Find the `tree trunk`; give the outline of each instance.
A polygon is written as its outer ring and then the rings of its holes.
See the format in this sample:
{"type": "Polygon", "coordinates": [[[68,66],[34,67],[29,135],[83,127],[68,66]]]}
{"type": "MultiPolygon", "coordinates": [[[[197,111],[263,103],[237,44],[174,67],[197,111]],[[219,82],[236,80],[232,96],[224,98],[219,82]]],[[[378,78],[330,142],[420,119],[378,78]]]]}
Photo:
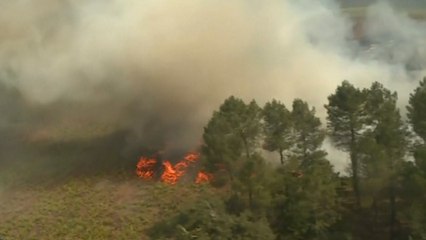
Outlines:
{"type": "Polygon", "coordinates": [[[305,164],[306,164],[307,160],[308,153],[307,149],[306,136],[306,135],[303,131],[302,136],[302,141],[303,147],[302,145],[303,151],[303,156],[302,165],[305,164]]]}
{"type": "Polygon", "coordinates": [[[360,208],[361,206],[360,194],[359,183],[359,179],[358,175],[359,169],[358,162],[355,145],[356,145],[355,132],[353,128],[351,130],[351,141],[350,152],[350,156],[352,171],[352,181],[354,192],[356,203],[356,207],[360,208]]]}
{"type": "Polygon", "coordinates": [[[390,227],[389,233],[390,235],[390,240],[392,240],[396,239],[395,233],[396,215],[396,204],[395,187],[394,176],[391,176],[389,193],[390,207],[390,223],[389,221],[390,227]]]}
{"type": "MultiPolygon", "coordinates": [[[[233,169],[228,165],[230,164],[225,163],[225,166],[224,167],[226,172],[228,173],[229,179],[231,183],[231,186],[234,180],[233,171],[233,169]]],[[[220,153],[220,158],[223,159],[224,159],[223,155],[221,154],[220,153]]]]}
{"type": "Polygon", "coordinates": [[[280,149],[279,152],[281,164],[284,165],[284,158],[283,151],[284,150],[280,149]]]}
{"type": "Polygon", "coordinates": [[[242,136],[242,139],[244,146],[246,154],[247,159],[250,159],[250,154],[248,145],[247,140],[242,134],[241,138],[242,136]]]}

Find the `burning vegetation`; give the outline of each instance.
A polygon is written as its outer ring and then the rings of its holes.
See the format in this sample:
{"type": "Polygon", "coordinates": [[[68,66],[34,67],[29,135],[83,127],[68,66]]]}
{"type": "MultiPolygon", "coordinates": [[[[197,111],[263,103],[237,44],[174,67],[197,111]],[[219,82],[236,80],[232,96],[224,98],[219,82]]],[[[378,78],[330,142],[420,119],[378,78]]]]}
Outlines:
{"type": "MultiPolygon", "coordinates": [[[[200,158],[200,154],[196,152],[189,152],[184,156],[182,160],[173,165],[169,160],[159,161],[157,157],[149,158],[142,156],[136,166],[136,174],[143,180],[154,180],[156,175],[160,174],[161,168],[157,166],[161,163],[162,167],[162,171],[160,176],[160,180],[165,183],[173,185],[177,183],[188,172],[188,168],[196,163],[200,158]]],[[[196,175],[195,182],[196,184],[207,183],[211,181],[212,175],[204,171],[200,171],[196,175]]]]}

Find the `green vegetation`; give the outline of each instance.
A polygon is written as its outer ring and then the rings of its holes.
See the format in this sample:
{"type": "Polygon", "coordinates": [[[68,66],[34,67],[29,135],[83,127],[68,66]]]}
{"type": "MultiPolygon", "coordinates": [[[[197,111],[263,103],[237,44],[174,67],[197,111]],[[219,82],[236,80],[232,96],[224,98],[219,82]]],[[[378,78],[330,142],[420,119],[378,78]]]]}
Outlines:
{"type": "MultiPolygon", "coordinates": [[[[272,100],[261,107],[254,100],[248,103],[234,96],[227,98],[213,114],[204,129],[201,167],[213,175],[212,184],[194,185],[184,181],[174,186],[153,182],[142,182],[130,173],[112,174],[104,169],[98,169],[99,175],[84,175],[71,177],[58,182],[50,181],[47,185],[31,184],[0,190],[0,237],[6,239],[245,239],[328,239],[426,239],[426,103],[426,78],[411,95],[407,109],[409,122],[404,122],[397,106],[397,93],[387,89],[376,81],[368,88],[360,89],[344,80],[328,98],[327,109],[327,129],[323,128],[314,108],[301,99],[294,99],[290,111],[283,102],[272,100]],[[350,157],[349,176],[341,176],[333,171],[333,167],[327,159],[327,152],[321,148],[326,135],[330,138],[336,147],[346,151],[350,157]]],[[[3,175],[2,179],[14,179],[13,175],[3,175]]],[[[126,169],[124,165],[118,169],[126,169]]]]}
{"type": "Polygon", "coordinates": [[[5,239],[91,239],[150,239],[145,234],[146,230],[153,226],[154,221],[159,221],[171,217],[182,208],[193,205],[198,198],[213,196],[213,191],[206,186],[179,185],[172,187],[159,183],[144,183],[136,179],[127,179],[123,177],[109,180],[98,178],[86,178],[82,180],[75,179],[57,186],[14,190],[0,193],[0,235],[5,239]]]}
{"type": "Polygon", "coordinates": [[[351,164],[352,182],[357,204],[360,207],[360,200],[359,177],[360,170],[357,149],[357,143],[363,129],[363,124],[366,118],[365,107],[367,99],[366,98],[366,93],[356,88],[347,81],[344,81],[341,86],[337,87],[336,92],[328,97],[329,104],[325,106],[328,114],[327,118],[328,122],[328,126],[331,138],[337,147],[344,151],[349,152],[351,164]]]}

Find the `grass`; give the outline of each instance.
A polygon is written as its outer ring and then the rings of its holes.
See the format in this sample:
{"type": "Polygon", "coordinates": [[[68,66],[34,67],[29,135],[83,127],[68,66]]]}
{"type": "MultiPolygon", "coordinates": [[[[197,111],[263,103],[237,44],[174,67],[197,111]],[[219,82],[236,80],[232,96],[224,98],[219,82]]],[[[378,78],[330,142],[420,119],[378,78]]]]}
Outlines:
{"type": "Polygon", "coordinates": [[[180,184],[172,186],[157,182],[144,182],[136,177],[134,170],[140,152],[123,155],[126,133],[116,132],[88,137],[51,139],[50,134],[48,139],[17,140],[9,145],[2,144],[0,150],[0,240],[24,240],[91,239],[149,239],[145,232],[156,223],[167,219],[188,206],[213,193],[212,189],[207,186],[188,184],[180,184]]]}
{"type": "Polygon", "coordinates": [[[166,185],[162,183],[144,182],[138,179],[125,177],[121,178],[95,177],[97,178],[77,178],[55,186],[35,187],[28,188],[23,187],[6,190],[0,193],[0,239],[10,240],[69,239],[75,240],[80,239],[88,240],[93,239],[148,239],[144,232],[156,222],[167,219],[177,213],[180,209],[192,204],[202,197],[213,193],[209,186],[183,184],[174,186],[166,185]]]}

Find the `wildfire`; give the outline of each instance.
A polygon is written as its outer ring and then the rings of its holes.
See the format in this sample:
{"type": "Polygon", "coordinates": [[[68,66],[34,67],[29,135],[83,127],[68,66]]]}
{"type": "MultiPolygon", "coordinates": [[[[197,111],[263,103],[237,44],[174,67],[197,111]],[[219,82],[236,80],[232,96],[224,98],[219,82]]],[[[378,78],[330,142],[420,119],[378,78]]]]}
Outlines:
{"type": "Polygon", "coordinates": [[[154,171],[157,160],[152,158],[141,157],[138,163],[137,162],[136,174],[141,178],[145,180],[151,180],[154,176],[154,171]]]}
{"type": "Polygon", "coordinates": [[[181,176],[181,172],[176,170],[176,167],[173,167],[171,163],[169,161],[165,161],[163,164],[164,168],[164,171],[161,177],[161,180],[166,183],[172,184],[176,184],[179,179],[181,176]]]}
{"type": "MultiPolygon", "coordinates": [[[[164,170],[161,176],[161,181],[172,185],[176,184],[183,175],[187,172],[187,168],[192,164],[196,163],[200,159],[200,154],[195,152],[190,152],[184,156],[182,160],[178,162],[174,165],[169,161],[165,160],[163,163],[164,170]]],[[[141,157],[138,163],[136,172],[138,176],[144,180],[149,180],[153,179],[155,172],[155,167],[157,163],[157,158],[151,158],[141,157]]],[[[196,184],[207,183],[212,179],[212,175],[203,171],[197,173],[195,181],[196,184]]]]}
{"type": "Polygon", "coordinates": [[[212,175],[203,171],[199,171],[201,172],[198,172],[197,177],[195,181],[196,184],[206,183],[210,182],[211,178],[212,180],[212,175]]]}

